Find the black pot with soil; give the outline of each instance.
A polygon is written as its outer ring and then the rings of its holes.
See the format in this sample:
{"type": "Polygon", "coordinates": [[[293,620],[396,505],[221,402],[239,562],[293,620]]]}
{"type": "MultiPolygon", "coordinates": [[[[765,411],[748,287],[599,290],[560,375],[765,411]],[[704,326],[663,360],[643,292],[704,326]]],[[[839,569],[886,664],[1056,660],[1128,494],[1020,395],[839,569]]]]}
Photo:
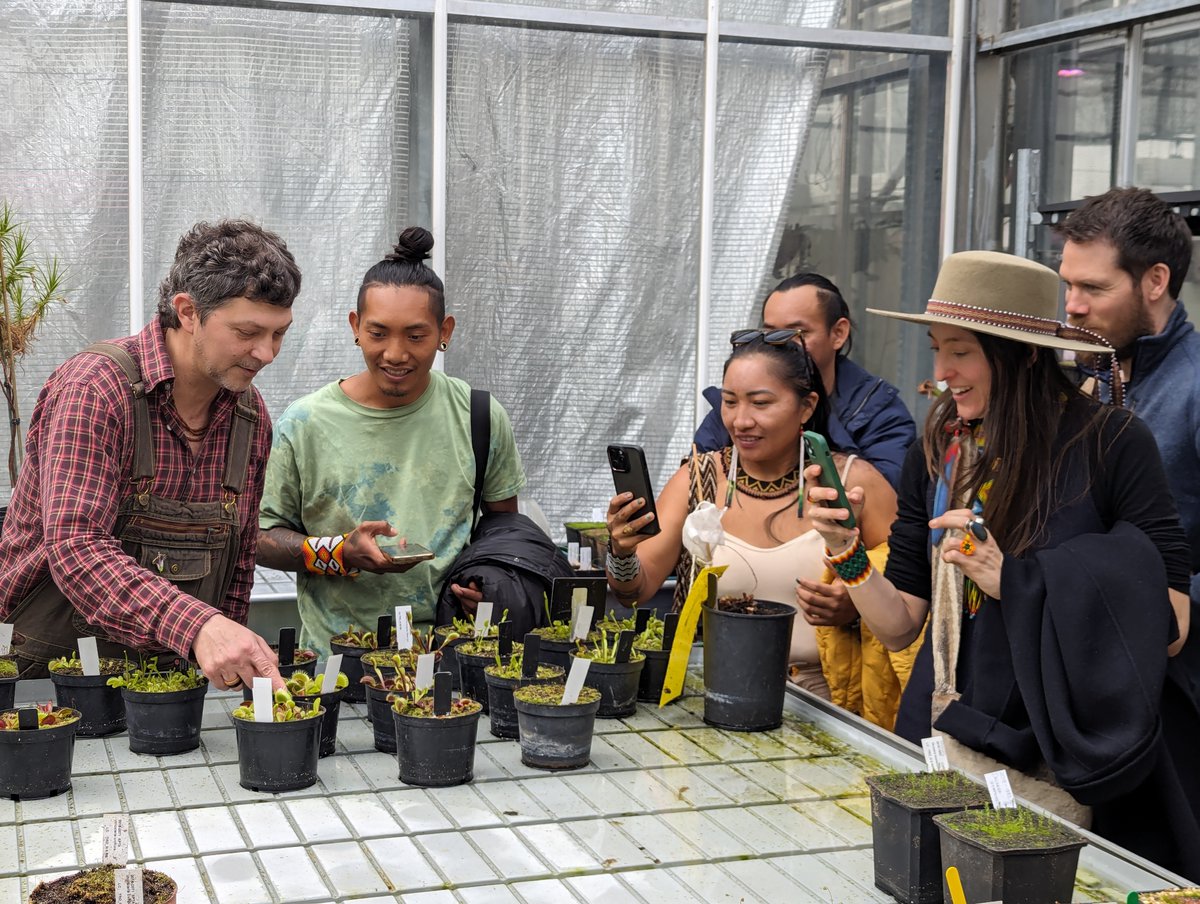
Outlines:
{"type": "Polygon", "coordinates": [[[186,670],[166,672],[137,669],[108,680],[114,686],[121,687],[125,708],[130,750],[136,753],[159,755],[174,755],[199,748],[204,701],[209,682],[192,667],[186,670]]]}
{"type": "Polygon", "coordinates": [[[473,700],[460,698],[450,706],[448,715],[434,715],[434,700],[429,696],[414,704],[402,704],[403,711],[393,710],[400,780],[406,784],[428,787],[438,787],[462,784],[472,781],[478,721],[482,713],[482,704],[473,700]]]}
{"type": "Polygon", "coordinates": [[[124,700],[120,689],[108,686],[109,679],[124,672],[125,664],[122,660],[103,658],[99,661],[100,674],[96,676],[83,675],[82,665],[77,658],[53,660],[49,665],[50,677],[55,689],[56,702],[61,707],[67,707],[80,711],[81,719],[77,734],[81,737],[102,737],[125,731],[126,717],[124,700]]]}
{"type": "Polygon", "coordinates": [[[564,688],[563,684],[543,684],[517,689],[513,695],[518,716],[522,763],[531,767],[550,770],[576,769],[588,765],[596,716],[601,704],[600,691],[586,686],[582,689],[577,703],[565,704],[561,702],[564,688]]]}
{"type": "Polygon", "coordinates": [[[333,691],[312,695],[295,695],[294,699],[300,706],[309,706],[317,700],[324,714],[320,719],[319,746],[319,756],[323,758],[333,755],[335,751],[338,726],[340,717],[340,705],[348,688],[344,687],[333,691]]]}
{"type": "MultiPolygon", "coordinates": [[[[940,815],[933,818],[939,828],[942,863],[958,868],[966,899],[970,901],[1002,901],[1006,904],[1045,904],[1071,900],[1080,852],[1086,841],[1051,818],[1021,808],[970,810],[940,815]]],[[[944,886],[945,900],[950,900],[950,890],[944,886]]]]}
{"type": "Polygon", "coordinates": [[[347,675],[349,682],[344,699],[350,702],[365,702],[365,687],[359,682],[365,672],[361,658],[366,653],[380,649],[379,636],[386,634],[388,639],[382,646],[393,646],[396,638],[391,616],[381,616],[376,632],[364,631],[357,631],[353,625],[345,632],[330,638],[331,653],[343,655],[340,671],[347,675]]]}
{"type": "Polygon", "coordinates": [[[717,727],[740,731],[758,731],[774,729],[782,724],[788,657],[796,609],[787,604],[743,598],[720,599],[715,607],[706,604],[703,608],[704,655],[703,668],[705,690],[704,721],[717,727]]]}
{"type": "Polygon", "coordinates": [[[485,667],[485,679],[488,689],[490,732],[497,738],[517,739],[519,735],[518,716],[513,697],[515,690],[529,685],[557,683],[564,681],[565,673],[560,667],[539,664],[534,675],[526,677],[523,673],[522,660],[514,655],[508,665],[500,666],[493,663],[485,667]]]}
{"type": "Polygon", "coordinates": [[[584,685],[600,691],[600,705],[596,716],[600,718],[619,718],[631,715],[637,710],[637,697],[641,674],[646,659],[643,653],[631,649],[628,661],[604,661],[596,656],[603,656],[602,645],[587,650],[571,652],[571,659],[584,658],[591,660],[584,685]]]}
{"type": "Polygon", "coordinates": [[[253,705],[242,705],[231,714],[237,743],[239,760],[239,784],[249,791],[276,793],[308,788],[316,783],[322,724],[325,717],[324,709],[313,711],[310,704],[302,704],[297,701],[285,701],[276,704],[275,721],[255,722],[253,705]]]}
{"type": "MultiPolygon", "coordinates": [[[[570,639],[570,625],[557,624],[550,626],[534,629],[533,633],[537,634],[541,639],[539,661],[543,664],[561,667],[567,672],[570,668],[570,654],[578,648],[578,642],[570,639]]],[[[590,646],[599,640],[600,631],[592,631],[584,642],[584,646],[590,646]]]]}
{"type": "Polygon", "coordinates": [[[15,799],[33,799],[53,796],[70,789],[74,745],[80,714],[73,709],[59,708],[48,711],[30,707],[0,713],[0,796],[15,799]]]}
{"type": "Polygon", "coordinates": [[[0,711],[12,709],[15,699],[15,688],[18,678],[19,671],[15,659],[4,655],[0,660],[0,711]]]}
{"type": "MultiPolygon", "coordinates": [[[[47,882],[40,882],[33,891],[28,904],[79,904],[83,902],[111,901],[115,899],[115,866],[107,865],[82,871],[47,882]]],[[[177,898],[176,882],[164,873],[144,868],[142,874],[142,904],[176,904],[177,898]]]]}
{"type": "Polygon", "coordinates": [[[933,820],[934,815],[984,807],[990,801],[986,789],[957,772],[891,773],[866,777],[871,793],[871,805],[875,886],[906,904],[941,904],[943,897],[943,875],[939,831],[933,820]]]}
{"type": "MultiPolygon", "coordinates": [[[[462,696],[480,703],[484,714],[489,714],[488,686],[484,671],[487,666],[496,663],[500,645],[500,638],[488,638],[467,641],[457,646],[456,651],[460,675],[460,688],[462,696]]],[[[512,654],[521,654],[524,646],[519,643],[512,643],[512,654]]],[[[502,657],[501,664],[506,664],[509,657],[502,657]]]]}

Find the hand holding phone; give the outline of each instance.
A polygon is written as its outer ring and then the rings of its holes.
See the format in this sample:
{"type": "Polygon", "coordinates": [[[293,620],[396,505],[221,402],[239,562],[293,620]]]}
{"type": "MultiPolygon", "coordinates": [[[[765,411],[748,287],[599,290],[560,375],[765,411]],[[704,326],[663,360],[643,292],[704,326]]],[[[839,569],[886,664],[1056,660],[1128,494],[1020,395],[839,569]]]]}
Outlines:
{"type": "MultiPolygon", "coordinates": [[[[412,543],[400,544],[392,542],[381,542],[377,541],[380,549],[390,560],[393,565],[414,565],[420,562],[433,559],[435,555],[432,551],[418,544],[412,543]]],[[[380,538],[386,540],[392,538],[380,538]]]]}
{"type": "Polygon", "coordinates": [[[645,504],[630,520],[642,519],[646,514],[654,513],[655,517],[635,530],[637,535],[654,536],[660,532],[657,516],[654,496],[644,452],[639,446],[615,444],[607,446],[607,453],[617,495],[628,492],[632,494],[634,500],[641,498],[645,500],[645,504]]]}
{"type": "Polygon", "coordinates": [[[853,529],[856,525],[855,517],[840,477],[834,464],[832,456],[825,438],[819,434],[811,431],[804,431],[803,438],[808,459],[820,466],[822,471],[821,482],[823,486],[835,489],[838,495],[836,501],[821,503],[828,508],[845,508],[849,513],[848,518],[837,523],[844,528],[853,529]]]}

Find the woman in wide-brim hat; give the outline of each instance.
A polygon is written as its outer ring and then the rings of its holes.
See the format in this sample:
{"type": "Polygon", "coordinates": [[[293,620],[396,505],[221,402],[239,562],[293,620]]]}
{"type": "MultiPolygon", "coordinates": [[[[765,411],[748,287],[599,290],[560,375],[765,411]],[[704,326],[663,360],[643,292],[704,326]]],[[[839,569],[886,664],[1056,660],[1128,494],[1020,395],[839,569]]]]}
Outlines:
{"type": "MultiPolygon", "coordinates": [[[[1172,745],[1181,727],[1200,732],[1195,710],[1188,711],[1167,666],[1187,635],[1188,548],[1173,505],[1154,438],[1136,416],[1084,396],[1059,365],[1056,349],[1103,356],[1112,352],[1100,337],[1057,321],[1058,279],[1053,270],[1011,255],[973,250],[947,258],[924,314],[870,312],[926,325],[934,354],[935,377],[948,387],[929,410],[922,441],[913,445],[904,464],[886,574],[873,573],[855,532],[838,526],[846,511],[828,506],[837,492],[819,484],[819,469],[807,469],[806,513],[826,540],[829,560],[842,577],[863,620],[890,649],[904,649],[928,623],[925,692],[916,672],[906,694],[910,738],[943,733],[952,763],[979,774],[1007,767],[1018,793],[1179,871],[1200,866],[1200,779],[1193,754],[1172,745]],[[914,731],[912,710],[925,710],[914,731]]],[[[849,489],[851,505],[863,504],[864,490],[849,489]]]]}

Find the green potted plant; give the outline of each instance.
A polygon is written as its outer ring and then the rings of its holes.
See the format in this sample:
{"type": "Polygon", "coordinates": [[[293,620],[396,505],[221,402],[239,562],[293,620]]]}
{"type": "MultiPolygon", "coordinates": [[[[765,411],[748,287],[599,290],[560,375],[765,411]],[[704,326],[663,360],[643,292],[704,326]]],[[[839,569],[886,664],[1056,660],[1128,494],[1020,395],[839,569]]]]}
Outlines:
{"type": "Polygon", "coordinates": [[[99,675],[84,675],[82,663],[76,651],[71,656],[54,659],[47,665],[54,688],[58,705],[75,709],[83,713],[77,734],[81,737],[101,737],[125,731],[126,719],[124,701],[120,690],[108,685],[109,678],[123,674],[126,664],[120,659],[104,658],[99,659],[99,675]]]}
{"type": "Polygon", "coordinates": [[[373,675],[364,675],[360,682],[365,688],[368,715],[373,731],[375,749],[381,752],[394,754],[396,750],[396,737],[391,698],[394,694],[407,695],[415,689],[415,676],[412,672],[402,669],[387,675],[377,669],[373,675]]]}
{"type": "Polygon", "coordinates": [[[423,632],[414,627],[411,632],[412,644],[410,648],[402,651],[395,647],[383,648],[364,653],[361,657],[361,661],[364,675],[375,673],[389,676],[400,670],[415,671],[418,657],[433,652],[435,656],[435,663],[441,660],[441,654],[433,648],[434,638],[433,632],[423,632]]]}
{"type": "Polygon", "coordinates": [[[478,721],[483,709],[479,702],[463,697],[454,700],[447,706],[444,714],[438,715],[434,697],[420,688],[406,695],[392,694],[392,700],[400,780],[407,784],[432,787],[457,785],[472,781],[478,721]]]}
{"type": "Polygon", "coordinates": [[[340,705],[349,684],[348,676],[343,672],[339,672],[335,680],[335,690],[322,693],[323,675],[311,676],[302,671],[295,671],[285,682],[286,690],[298,705],[320,708],[324,713],[320,725],[320,737],[319,756],[323,758],[331,755],[335,752],[337,729],[340,716],[340,705]]]}
{"type": "Polygon", "coordinates": [[[14,658],[6,656],[0,658],[0,711],[11,709],[14,705],[15,695],[15,686],[18,679],[18,668],[14,658]]]}
{"type": "Polygon", "coordinates": [[[109,687],[121,688],[124,700],[130,748],[131,752],[158,755],[181,754],[199,747],[204,698],[209,681],[193,667],[160,671],[155,657],[134,668],[127,663],[123,674],[108,679],[109,687]]]}
{"type": "MultiPolygon", "coordinates": [[[[942,864],[957,866],[967,901],[1002,901],[1006,904],[1039,904],[1071,900],[1080,851],[1086,841],[1054,819],[1023,808],[990,809],[986,808],[937,815],[933,819],[939,828],[942,864]]],[[[945,898],[950,899],[949,889],[944,889],[945,898]]]]}
{"type": "MultiPolygon", "coordinates": [[[[350,682],[344,698],[351,702],[365,702],[365,690],[359,681],[365,673],[361,659],[365,653],[380,649],[378,632],[357,629],[352,623],[347,630],[330,638],[330,646],[333,653],[343,655],[341,670],[346,673],[350,682]]],[[[388,629],[388,638],[383,647],[395,647],[395,631],[393,627],[388,629]]],[[[391,617],[385,617],[380,622],[386,625],[391,625],[391,617]]]]}
{"type": "Polygon", "coordinates": [[[253,702],[245,703],[231,712],[238,747],[240,786],[256,792],[282,792],[311,787],[316,781],[323,720],[328,717],[317,696],[307,705],[298,704],[285,689],[274,692],[271,721],[256,722],[253,702]]]}
{"type": "MultiPolygon", "coordinates": [[[[37,884],[29,900],[29,904],[108,904],[115,901],[115,865],[105,865],[37,884]]],[[[143,868],[142,877],[142,904],[176,904],[177,898],[176,882],[164,873],[143,868]]]]}
{"type": "Polygon", "coordinates": [[[519,733],[523,764],[533,767],[550,770],[578,769],[588,765],[596,715],[601,703],[600,691],[584,685],[576,703],[566,704],[562,702],[565,684],[528,685],[513,691],[514,704],[518,714],[519,733]]]}
{"type": "Polygon", "coordinates": [[[985,807],[989,801],[987,790],[960,773],[951,771],[889,773],[866,777],[871,793],[872,830],[875,885],[905,904],[940,904],[943,899],[943,877],[939,833],[932,816],[964,809],[985,807]]]}
{"type": "MultiPolygon", "coordinates": [[[[494,661],[499,654],[500,642],[499,638],[471,639],[456,646],[456,654],[459,665],[461,694],[480,703],[485,714],[489,713],[488,694],[488,687],[485,675],[485,668],[494,661]]],[[[512,643],[512,655],[522,652],[522,643],[512,643]]]]}
{"type": "Polygon", "coordinates": [[[31,799],[53,796],[70,788],[74,742],[80,716],[78,711],[66,708],[55,708],[50,702],[34,708],[12,709],[0,713],[0,797],[31,799]]]}
{"type": "Polygon", "coordinates": [[[703,671],[705,690],[703,721],[718,727],[740,731],[773,730],[782,724],[787,666],[796,607],[782,603],[756,600],[749,595],[719,598],[715,605],[705,604],[702,609],[704,646],[703,671]]]}
{"type": "Polygon", "coordinates": [[[513,694],[517,688],[533,684],[542,684],[564,680],[564,671],[561,667],[538,664],[534,674],[527,677],[524,673],[524,645],[514,644],[514,652],[507,662],[502,662],[498,649],[492,663],[485,667],[484,672],[489,702],[490,730],[493,735],[500,738],[515,739],[519,737],[518,716],[514,705],[513,694]]]}
{"type": "MultiPolygon", "coordinates": [[[[17,362],[29,352],[36,330],[54,304],[66,300],[62,294],[64,275],[55,256],[47,264],[35,260],[30,236],[26,228],[18,222],[11,204],[6,201],[0,208],[0,384],[6,403],[10,428],[8,462],[10,487],[16,484],[24,447],[22,439],[20,406],[16,375],[17,362]]],[[[4,500],[0,510],[0,528],[3,522],[8,503],[4,500]]]]}
{"type": "Polygon", "coordinates": [[[657,617],[656,613],[650,612],[645,628],[635,638],[634,649],[645,656],[645,664],[640,675],[637,697],[638,701],[656,704],[660,701],[671,651],[671,644],[664,642],[665,622],[657,617]]]}
{"type": "MultiPolygon", "coordinates": [[[[572,640],[570,623],[549,618],[549,603],[545,602],[548,624],[532,630],[541,640],[540,663],[557,666],[567,670],[570,666],[570,653],[579,647],[579,642],[572,640]]],[[[583,643],[592,644],[599,640],[600,630],[592,630],[583,643]]]]}
{"type": "MultiPolygon", "coordinates": [[[[597,716],[601,718],[618,718],[634,714],[637,708],[637,695],[641,672],[645,662],[645,654],[630,648],[626,659],[620,655],[618,638],[602,630],[595,645],[590,647],[580,642],[571,654],[572,659],[581,658],[592,660],[584,684],[599,690],[601,698],[597,716]]],[[[628,644],[632,645],[632,631],[621,633],[630,637],[628,644]]]]}

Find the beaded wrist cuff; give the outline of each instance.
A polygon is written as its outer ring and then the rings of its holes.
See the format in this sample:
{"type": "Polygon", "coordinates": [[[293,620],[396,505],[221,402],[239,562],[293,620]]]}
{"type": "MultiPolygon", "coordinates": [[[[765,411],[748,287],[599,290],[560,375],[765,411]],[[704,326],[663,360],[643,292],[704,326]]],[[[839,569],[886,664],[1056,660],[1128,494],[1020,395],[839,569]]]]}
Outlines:
{"type": "Polygon", "coordinates": [[[830,557],[826,560],[847,587],[855,587],[865,583],[872,573],[872,567],[865,547],[860,539],[856,539],[854,544],[842,553],[835,557],[830,557]]]}
{"type": "Polygon", "coordinates": [[[333,536],[305,538],[303,545],[304,566],[309,573],[328,576],[352,576],[358,573],[358,569],[347,569],[343,557],[347,534],[333,536]]]}
{"type": "Polygon", "coordinates": [[[640,561],[636,553],[626,556],[614,556],[610,551],[606,558],[606,569],[618,583],[629,583],[636,579],[640,573],[640,561]]]}

